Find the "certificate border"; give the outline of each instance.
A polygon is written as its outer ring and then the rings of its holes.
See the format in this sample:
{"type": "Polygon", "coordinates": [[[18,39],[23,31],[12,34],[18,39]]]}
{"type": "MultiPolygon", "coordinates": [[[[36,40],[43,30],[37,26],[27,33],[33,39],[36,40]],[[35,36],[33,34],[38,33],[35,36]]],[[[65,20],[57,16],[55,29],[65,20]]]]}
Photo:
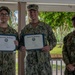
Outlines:
{"type": "MultiPolygon", "coordinates": [[[[42,35],[43,39],[43,48],[45,45],[44,38],[44,34],[25,34],[24,37],[27,35],[42,35]]],[[[39,48],[35,48],[37,49],[26,49],[27,51],[32,50],[42,50],[39,48]]],[[[24,41],[24,45],[25,47],[25,43],[24,41]]],[[[25,42],[25,39],[24,40],[25,42]]]]}
{"type": "MultiPolygon", "coordinates": [[[[16,34],[0,34],[0,35],[9,36],[14,36],[17,40],[16,35],[16,34]]],[[[9,50],[0,50],[0,51],[9,52],[16,51],[16,46],[15,44],[15,49],[11,51],[9,50]]]]}

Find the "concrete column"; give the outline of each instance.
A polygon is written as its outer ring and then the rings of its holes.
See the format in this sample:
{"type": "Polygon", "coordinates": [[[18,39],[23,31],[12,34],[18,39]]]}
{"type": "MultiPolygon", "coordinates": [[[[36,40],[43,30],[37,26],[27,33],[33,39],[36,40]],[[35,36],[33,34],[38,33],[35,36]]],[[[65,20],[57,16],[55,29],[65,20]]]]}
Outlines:
{"type": "MultiPolygon", "coordinates": [[[[20,35],[21,30],[26,24],[25,20],[26,12],[26,2],[18,2],[18,32],[20,35]]],[[[19,51],[18,52],[18,75],[24,75],[24,63],[23,52],[19,51]]]]}

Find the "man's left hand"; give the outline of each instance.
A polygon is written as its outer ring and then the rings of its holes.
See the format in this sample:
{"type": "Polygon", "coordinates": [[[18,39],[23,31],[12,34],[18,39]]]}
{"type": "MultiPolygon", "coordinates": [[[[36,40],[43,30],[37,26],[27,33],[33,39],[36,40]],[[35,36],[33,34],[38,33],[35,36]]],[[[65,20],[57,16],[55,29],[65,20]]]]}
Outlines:
{"type": "Polygon", "coordinates": [[[50,51],[50,46],[48,45],[49,46],[44,46],[42,49],[42,51],[46,52],[50,51]]]}

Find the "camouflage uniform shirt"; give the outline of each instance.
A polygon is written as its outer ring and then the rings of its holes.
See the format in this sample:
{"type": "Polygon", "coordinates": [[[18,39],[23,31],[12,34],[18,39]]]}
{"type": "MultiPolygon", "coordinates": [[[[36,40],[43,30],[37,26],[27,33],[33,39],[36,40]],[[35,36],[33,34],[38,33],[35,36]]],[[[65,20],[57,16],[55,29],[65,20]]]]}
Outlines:
{"type": "MultiPolygon", "coordinates": [[[[14,52],[10,52],[0,51],[0,75],[15,75],[15,56],[14,52]]],[[[0,34],[14,34],[18,37],[18,35],[16,31],[17,30],[15,30],[9,26],[5,29],[0,27],[0,34]]],[[[17,39],[18,39],[19,38],[17,38],[17,39]]]]}
{"type": "MultiPolygon", "coordinates": [[[[52,75],[52,73],[50,63],[50,58],[51,60],[50,53],[48,52],[44,52],[41,50],[28,50],[30,51],[26,51],[25,62],[25,75],[52,75]]],[[[56,43],[56,39],[50,26],[42,22],[39,22],[37,26],[34,28],[31,23],[25,26],[23,30],[21,31],[20,40],[20,45],[24,46],[24,39],[23,35],[28,34],[44,34],[45,38],[44,36],[45,47],[47,45],[47,41],[48,41],[51,49],[53,49],[55,47],[56,43]]]]}
{"type": "MultiPolygon", "coordinates": [[[[63,44],[64,42],[63,49],[62,53],[63,55],[63,61],[64,61],[66,65],[71,64],[75,64],[75,31],[72,32],[68,34],[68,35],[64,37],[63,44]]],[[[65,70],[65,75],[75,75],[74,73],[70,72],[66,69],[65,70]]]]}

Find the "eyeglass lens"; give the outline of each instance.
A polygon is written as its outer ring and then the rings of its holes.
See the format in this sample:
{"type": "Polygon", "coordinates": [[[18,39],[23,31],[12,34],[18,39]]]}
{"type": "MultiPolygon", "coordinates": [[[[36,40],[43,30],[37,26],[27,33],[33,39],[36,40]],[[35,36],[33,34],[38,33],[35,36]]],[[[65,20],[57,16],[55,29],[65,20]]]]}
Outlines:
{"type": "Polygon", "coordinates": [[[1,13],[1,16],[9,16],[8,13],[3,14],[5,13],[1,13]]]}

